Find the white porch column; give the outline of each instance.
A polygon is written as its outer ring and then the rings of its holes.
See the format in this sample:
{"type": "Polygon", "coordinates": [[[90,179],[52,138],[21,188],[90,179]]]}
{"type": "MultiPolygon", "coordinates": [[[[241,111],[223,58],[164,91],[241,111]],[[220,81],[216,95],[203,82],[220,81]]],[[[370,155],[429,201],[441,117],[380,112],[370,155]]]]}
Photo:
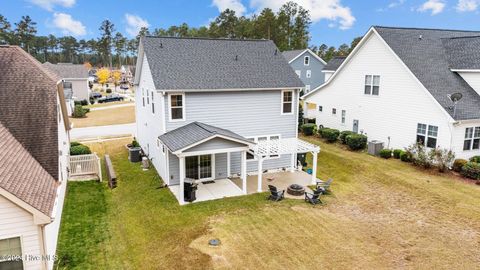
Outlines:
{"type": "MultiPolygon", "coordinates": [[[[242,186],[242,190],[244,194],[247,194],[247,172],[246,158],[247,154],[246,151],[242,151],[241,154],[241,170],[242,186]]],[[[230,154],[229,152],[228,154],[230,154]]],[[[229,155],[228,156],[229,158],[229,155]]]]}
{"type": "Polygon", "coordinates": [[[290,172],[294,172],[296,167],[296,154],[292,153],[291,156],[291,163],[290,172]]]}
{"type": "Polygon", "coordinates": [[[258,176],[258,183],[257,192],[262,192],[262,179],[263,169],[262,167],[263,163],[263,159],[262,157],[258,157],[258,173],[257,178],[258,176]]]}
{"type": "Polygon", "coordinates": [[[227,177],[228,179],[231,175],[231,153],[229,152],[227,152],[227,177]]]}
{"type": "Polygon", "coordinates": [[[181,156],[183,157],[179,157],[179,174],[180,180],[179,197],[179,201],[181,205],[185,204],[184,197],[184,189],[185,171],[185,157],[181,156]]]}
{"type": "Polygon", "coordinates": [[[318,156],[318,152],[312,152],[313,157],[312,172],[312,182],[311,180],[312,185],[316,184],[316,183],[317,177],[316,179],[317,171],[317,164],[318,156]]]}

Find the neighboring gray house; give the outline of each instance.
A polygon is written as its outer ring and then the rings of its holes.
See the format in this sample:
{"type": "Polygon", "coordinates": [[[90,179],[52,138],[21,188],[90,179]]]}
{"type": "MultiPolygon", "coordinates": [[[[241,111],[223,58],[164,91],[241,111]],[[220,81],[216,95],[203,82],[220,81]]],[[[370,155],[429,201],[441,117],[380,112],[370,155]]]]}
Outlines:
{"type": "Polygon", "coordinates": [[[335,56],[337,57],[332,58],[322,70],[322,71],[325,75],[325,81],[328,81],[329,79],[341,65],[346,58],[345,56],[335,56]]]}
{"type": "Polygon", "coordinates": [[[246,194],[247,174],[258,174],[258,191],[262,190],[262,171],[269,170],[294,169],[296,165],[296,153],[320,150],[297,138],[298,98],[303,85],[272,41],[264,40],[246,40],[160,37],[144,37],[140,43],[135,77],[136,97],[137,139],[160,175],[176,195],[180,203],[184,203],[183,183],[187,179],[194,179],[198,182],[217,180],[215,184],[222,185],[225,192],[231,191],[228,196],[246,194]],[[230,181],[230,177],[240,177],[240,188],[230,181]]]}
{"type": "Polygon", "coordinates": [[[63,86],[64,86],[65,95],[67,100],[70,98],[76,101],[85,100],[89,100],[89,89],[88,80],[89,76],[88,71],[84,66],[80,64],[63,63],[53,64],[46,61],[43,65],[50,70],[58,75],[64,82],[63,86]]]}
{"type": "Polygon", "coordinates": [[[285,51],[282,53],[285,58],[295,72],[305,85],[305,93],[307,93],[311,90],[316,88],[325,82],[325,74],[321,71],[327,63],[322,59],[319,56],[309,49],[305,49],[303,50],[299,50],[285,51]]]}

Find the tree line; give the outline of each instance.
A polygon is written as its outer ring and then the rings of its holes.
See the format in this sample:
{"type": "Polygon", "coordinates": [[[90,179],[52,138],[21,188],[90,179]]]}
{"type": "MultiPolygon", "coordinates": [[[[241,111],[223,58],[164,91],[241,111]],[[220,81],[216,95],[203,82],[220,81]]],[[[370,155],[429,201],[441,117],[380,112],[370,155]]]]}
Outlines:
{"type": "MultiPolygon", "coordinates": [[[[227,9],[221,13],[206,26],[192,27],[185,23],[167,28],[156,28],[151,30],[143,27],[135,38],[129,39],[120,32],[116,31],[115,25],[109,20],[104,20],[99,27],[100,36],[96,38],[79,40],[72,36],[57,37],[51,34],[47,36],[38,36],[36,24],[29,16],[22,16],[20,21],[12,25],[5,17],[0,14],[0,44],[18,45],[42,62],[56,63],[60,62],[83,63],[88,62],[95,66],[119,66],[125,64],[134,65],[136,60],[136,52],[140,37],[145,35],[179,37],[196,37],[254,39],[271,39],[281,51],[308,48],[310,39],[309,30],[311,21],[309,12],[294,2],[287,2],[276,12],[268,8],[263,9],[260,13],[249,17],[236,15],[235,11],[227,9]]],[[[310,48],[326,61],[337,55],[346,56],[358,42],[360,38],[356,38],[350,45],[344,44],[337,48],[323,44],[318,46],[311,45],[310,48]]]]}

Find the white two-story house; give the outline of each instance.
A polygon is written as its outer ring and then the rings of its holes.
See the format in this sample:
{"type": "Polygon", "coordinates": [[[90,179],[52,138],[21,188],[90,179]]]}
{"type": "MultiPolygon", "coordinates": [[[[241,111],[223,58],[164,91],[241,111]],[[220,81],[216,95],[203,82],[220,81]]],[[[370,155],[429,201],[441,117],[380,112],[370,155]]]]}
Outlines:
{"type": "MultiPolygon", "coordinates": [[[[261,192],[261,173],[266,170],[290,169],[296,167],[297,145],[309,145],[297,139],[298,100],[303,84],[271,40],[242,40],[195,38],[144,37],[140,43],[135,78],[136,94],[137,138],[144,151],[149,157],[165,183],[173,188],[178,187],[177,193],[180,203],[184,202],[183,191],[185,179],[193,179],[198,182],[216,181],[227,184],[232,176],[240,176],[243,184],[237,189],[240,195],[246,193],[246,175],[252,173],[259,173],[258,188],[261,192]]],[[[317,148],[311,146],[310,150],[319,152],[317,148]]]]}
{"type": "Polygon", "coordinates": [[[68,176],[67,165],[69,150],[69,124],[63,89],[63,83],[59,77],[44,68],[37,60],[17,46],[0,46],[0,127],[0,269],[52,269],[55,261],[58,237],[68,176]]]}
{"type": "Polygon", "coordinates": [[[386,148],[404,148],[416,142],[421,143],[430,148],[438,147],[452,149],[460,159],[480,154],[480,56],[479,52],[480,40],[480,32],[436,29],[400,28],[381,27],[375,26],[369,30],[355,49],[341,64],[326,83],[306,94],[303,98],[306,102],[316,106],[316,123],[323,126],[366,134],[370,140],[383,141],[386,148]]]}

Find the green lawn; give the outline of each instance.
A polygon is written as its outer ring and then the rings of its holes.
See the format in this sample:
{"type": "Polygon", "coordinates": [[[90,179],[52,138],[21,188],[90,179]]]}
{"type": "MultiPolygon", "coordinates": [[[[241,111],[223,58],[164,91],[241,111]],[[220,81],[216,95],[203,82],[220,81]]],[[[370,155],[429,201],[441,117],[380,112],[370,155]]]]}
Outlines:
{"type": "Polygon", "coordinates": [[[322,151],[318,159],[319,178],[334,177],[333,194],[325,198],[325,205],[313,207],[300,201],[288,200],[277,203],[265,201],[265,193],[194,204],[180,207],[168,189],[157,189],[159,184],[154,177],[154,170],[142,171],[139,164],[129,164],[124,144],[128,141],[111,141],[91,146],[94,152],[110,154],[119,178],[117,189],[109,190],[104,183],[69,183],[58,249],[60,269],[172,269],[245,268],[249,269],[328,268],[453,268],[476,269],[480,262],[480,187],[466,183],[452,175],[440,175],[431,171],[426,172],[396,160],[386,160],[344,150],[337,146],[321,143],[322,151]],[[207,240],[218,237],[223,243],[217,248],[208,247],[207,240]]]}

